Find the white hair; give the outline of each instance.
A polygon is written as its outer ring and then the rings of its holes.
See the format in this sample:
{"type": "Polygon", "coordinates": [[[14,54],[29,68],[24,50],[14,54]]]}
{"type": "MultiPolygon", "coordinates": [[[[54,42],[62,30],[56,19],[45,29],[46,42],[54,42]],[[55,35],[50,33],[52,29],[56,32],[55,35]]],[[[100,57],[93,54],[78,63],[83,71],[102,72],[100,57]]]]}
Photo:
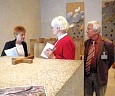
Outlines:
{"type": "Polygon", "coordinates": [[[93,31],[94,31],[99,34],[100,34],[101,30],[101,24],[97,21],[92,21],[88,22],[88,25],[90,25],[90,24],[93,25],[93,31]]]}
{"type": "Polygon", "coordinates": [[[51,23],[51,26],[59,29],[60,30],[68,30],[69,26],[69,24],[66,19],[62,16],[58,16],[54,18],[51,23]]]}

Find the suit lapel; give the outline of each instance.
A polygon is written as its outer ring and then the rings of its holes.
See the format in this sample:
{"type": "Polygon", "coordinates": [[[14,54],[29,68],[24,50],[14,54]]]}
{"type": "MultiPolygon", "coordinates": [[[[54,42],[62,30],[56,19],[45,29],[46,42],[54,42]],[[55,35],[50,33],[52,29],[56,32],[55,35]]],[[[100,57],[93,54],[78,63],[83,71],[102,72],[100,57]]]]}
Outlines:
{"type": "Polygon", "coordinates": [[[87,43],[86,48],[86,55],[88,55],[88,50],[90,43],[90,39],[87,43]]]}
{"type": "Polygon", "coordinates": [[[100,60],[100,57],[102,53],[100,53],[104,50],[102,49],[104,45],[104,41],[103,38],[100,42],[97,54],[97,65],[100,60]]]}
{"type": "Polygon", "coordinates": [[[87,60],[88,50],[90,42],[90,41],[89,39],[86,43],[85,48],[86,48],[84,53],[85,55],[84,60],[86,61],[87,60]]]}

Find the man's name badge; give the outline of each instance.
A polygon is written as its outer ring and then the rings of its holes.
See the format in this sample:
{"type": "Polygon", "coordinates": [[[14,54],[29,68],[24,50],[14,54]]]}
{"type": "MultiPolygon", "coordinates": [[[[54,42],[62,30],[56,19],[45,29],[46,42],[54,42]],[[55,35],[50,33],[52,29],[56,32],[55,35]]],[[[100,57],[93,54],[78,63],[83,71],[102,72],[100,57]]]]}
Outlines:
{"type": "Polygon", "coordinates": [[[106,56],[104,51],[102,56],[101,54],[101,59],[107,59],[107,54],[106,56]]]}

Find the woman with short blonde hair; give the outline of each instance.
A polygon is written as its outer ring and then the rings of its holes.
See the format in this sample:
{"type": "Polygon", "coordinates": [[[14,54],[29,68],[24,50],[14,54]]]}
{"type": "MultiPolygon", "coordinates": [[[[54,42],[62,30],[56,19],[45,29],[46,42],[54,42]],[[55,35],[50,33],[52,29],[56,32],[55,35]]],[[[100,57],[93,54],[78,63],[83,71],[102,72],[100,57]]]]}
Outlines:
{"type": "Polygon", "coordinates": [[[69,28],[69,24],[66,19],[62,16],[58,16],[56,17],[52,20],[51,25],[53,33],[53,34],[57,36],[57,39],[54,43],[55,48],[54,49],[56,50],[51,51],[53,50],[47,49],[45,52],[45,53],[48,58],[57,59],[71,59],[71,60],[75,59],[75,47],[74,43],[72,39],[67,33],[69,28]]]}

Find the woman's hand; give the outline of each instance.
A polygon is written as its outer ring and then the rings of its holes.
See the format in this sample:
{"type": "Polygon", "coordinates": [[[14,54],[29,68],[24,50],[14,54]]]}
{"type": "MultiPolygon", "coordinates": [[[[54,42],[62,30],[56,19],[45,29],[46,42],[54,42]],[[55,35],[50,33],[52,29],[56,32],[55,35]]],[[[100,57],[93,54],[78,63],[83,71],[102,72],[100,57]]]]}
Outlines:
{"type": "Polygon", "coordinates": [[[55,59],[55,57],[52,50],[50,49],[46,49],[48,50],[44,51],[44,53],[47,57],[51,59],[55,59]]]}

